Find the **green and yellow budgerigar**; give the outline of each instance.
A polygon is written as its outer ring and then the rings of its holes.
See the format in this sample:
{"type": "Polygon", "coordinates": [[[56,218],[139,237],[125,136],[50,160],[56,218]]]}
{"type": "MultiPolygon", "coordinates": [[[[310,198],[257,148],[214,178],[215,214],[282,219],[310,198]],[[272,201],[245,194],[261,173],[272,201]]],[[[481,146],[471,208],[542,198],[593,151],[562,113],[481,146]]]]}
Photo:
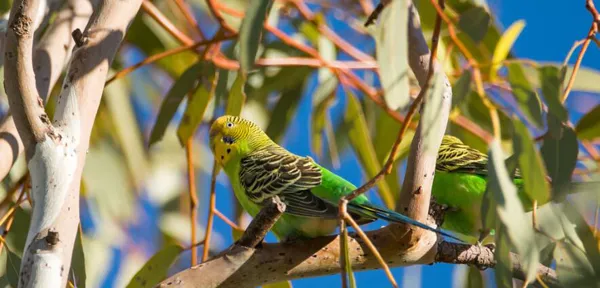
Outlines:
{"type": "MultiPolygon", "coordinates": [[[[309,157],[303,157],[295,155],[273,142],[257,125],[243,118],[232,116],[222,116],[215,120],[210,129],[210,146],[216,160],[226,173],[231,181],[235,194],[242,206],[253,217],[261,210],[261,203],[270,197],[277,196],[286,204],[286,211],[271,230],[281,239],[300,237],[315,237],[333,233],[337,226],[338,210],[337,206],[339,199],[357,188],[349,182],[316,163],[309,157]]],[[[348,211],[359,224],[369,223],[378,219],[409,224],[454,238],[449,234],[416,221],[402,214],[371,204],[364,194],[348,203],[348,211]]]]}
{"type": "MultiPolygon", "coordinates": [[[[439,150],[436,166],[436,172],[432,188],[432,195],[437,203],[446,205],[451,208],[445,214],[442,228],[448,230],[467,236],[465,240],[474,240],[480,236],[481,224],[481,207],[484,193],[486,189],[488,172],[487,167],[488,159],[487,155],[465,144],[459,139],[453,136],[445,135],[439,150]]],[[[532,203],[523,189],[523,181],[517,170],[513,182],[518,190],[518,195],[526,210],[532,210],[532,203]]]]}

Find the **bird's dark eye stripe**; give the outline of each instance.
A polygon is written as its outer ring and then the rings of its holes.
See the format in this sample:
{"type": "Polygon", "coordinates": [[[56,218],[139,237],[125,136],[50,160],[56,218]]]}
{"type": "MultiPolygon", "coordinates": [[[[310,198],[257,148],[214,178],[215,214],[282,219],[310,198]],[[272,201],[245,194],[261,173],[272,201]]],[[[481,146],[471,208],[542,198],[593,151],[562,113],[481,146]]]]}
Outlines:
{"type": "Polygon", "coordinates": [[[223,142],[229,144],[233,144],[234,140],[233,137],[229,136],[224,136],[223,138],[223,142]]]}

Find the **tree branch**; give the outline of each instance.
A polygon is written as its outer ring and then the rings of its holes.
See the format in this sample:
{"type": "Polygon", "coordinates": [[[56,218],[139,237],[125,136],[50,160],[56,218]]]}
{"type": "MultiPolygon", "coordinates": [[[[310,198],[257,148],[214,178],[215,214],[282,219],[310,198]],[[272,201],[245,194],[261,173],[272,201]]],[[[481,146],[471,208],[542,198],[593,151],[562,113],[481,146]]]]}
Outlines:
{"type": "Polygon", "coordinates": [[[28,159],[32,157],[35,144],[44,140],[47,133],[52,132],[53,128],[43,106],[42,102],[36,89],[35,76],[33,69],[33,60],[32,53],[34,29],[41,0],[21,0],[13,3],[6,33],[4,58],[5,70],[5,89],[9,100],[10,110],[15,120],[16,126],[28,155],[28,159]]]}
{"type": "MultiPolygon", "coordinates": [[[[265,243],[259,248],[251,248],[235,245],[209,261],[192,267],[174,275],[163,281],[158,287],[254,287],[266,284],[301,278],[336,274],[340,272],[339,257],[339,236],[326,236],[311,239],[280,243],[265,243]]],[[[394,237],[396,226],[392,225],[373,231],[365,232],[381,253],[390,267],[394,267],[433,263],[438,262],[473,265],[482,269],[495,267],[494,251],[490,247],[446,242],[437,243],[434,234],[426,233],[420,242],[431,249],[424,255],[414,250],[406,250],[394,237]]],[[[354,271],[380,269],[380,265],[361,238],[351,234],[348,242],[349,260],[354,271]]],[[[558,283],[555,272],[550,268],[540,265],[538,270],[543,281],[548,284],[558,283]]],[[[513,254],[513,276],[518,279],[525,279],[524,274],[517,256],[513,254]]]]}
{"type": "MultiPolygon", "coordinates": [[[[438,120],[429,127],[420,120],[411,145],[410,153],[407,160],[407,167],[401,192],[397,206],[400,212],[417,221],[422,222],[426,220],[431,200],[431,190],[434,176],[438,150],[445,132],[451,106],[452,96],[452,87],[444,74],[444,84],[441,105],[436,113],[438,120]],[[425,137],[429,137],[429,143],[424,143],[425,137]]],[[[422,32],[418,12],[412,3],[410,4],[408,25],[409,33],[409,64],[423,90],[427,89],[428,81],[434,73],[444,73],[441,66],[432,57],[422,32]],[[434,71],[430,72],[430,66],[434,71]]],[[[418,242],[424,233],[432,233],[406,225],[401,225],[398,236],[408,235],[410,242],[418,242]]],[[[425,94],[422,109],[430,100],[425,94]]],[[[428,95],[437,96],[432,94],[428,95]]]]}
{"type": "Polygon", "coordinates": [[[92,16],[85,31],[81,36],[85,40],[74,52],[57,103],[53,124],[51,124],[43,109],[43,102],[38,96],[34,80],[31,60],[30,11],[36,2],[29,0],[15,2],[9,33],[15,39],[7,38],[7,63],[5,72],[8,92],[19,133],[25,145],[32,185],[32,195],[34,202],[32,217],[21,265],[20,278],[20,287],[38,287],[54,283],[61,283],[56,287],[66,285],[73,247],[79,221],[79,186],[92,126],[98,107],[109,67],[130,23],[141,5],[141,0],[104,0],[92,16]],[[34,95],[37,102],[34,108],[26,106],[20,107],[19,103],[31,104],[34,95]],[[8,81],[13,73],[17,82],[8,81]],[[16,98],[22,98],[21,102],[12,101],[16,98]],[[9,66],[10,61],[16,62],[16,65],[9,66]],[[19,54],[10,54],[15,49],[19,54]],[[18,73],[19,68],[27,73],[18,73]],[[22,134],[22,130],[31,134],[22,134]]]}
{"type": "Polygon", "coordinates": [[[277,196],[275,196],[265,200],[264,206],[249,225],[237,244],[238,245],[245,247],[253,248],[262,243],[263,239],[271,228],[284,212],[285,212],[286,206],[283,202],[281,202],[277,196]]]}
{"type": "MultiPolygon", "coordinates": [[[[36,85],[40,97],[46,102],[50,91],[58,79],[64,68],[67,60],[70,56],[74,43],[70,36],[70,30],[78,28],[84,28],[92,12],[91,4],[87,1],[69,0],[67,5],[58,13],[56,18],[39,42],[36,47],[33,57],[36,85]]],[[[16,128],[12,115],[8,114],[0,124],[0,179],[3,179],[9,172],[17,158],[23,150],[23,145],[16,128]]]]}

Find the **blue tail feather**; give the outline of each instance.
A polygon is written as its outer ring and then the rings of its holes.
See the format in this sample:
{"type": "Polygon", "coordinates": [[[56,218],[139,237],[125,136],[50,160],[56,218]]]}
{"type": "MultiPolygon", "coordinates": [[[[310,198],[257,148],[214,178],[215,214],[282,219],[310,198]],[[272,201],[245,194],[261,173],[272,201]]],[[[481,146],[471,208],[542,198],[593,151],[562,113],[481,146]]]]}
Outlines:
{"type": "Polygon", "coordinates": [[[348,203],[348,208],[349,212],[353,212],[359,214],[366,214],[372,216],[391,222],[401,223],[408,224],[427,230],[431,231],[456,240],[462,242],[462,240],[448,233],[438,229],[429,226],[397,212],[375,206],[371,204],[354,204],[356,203],[348,203]]]}

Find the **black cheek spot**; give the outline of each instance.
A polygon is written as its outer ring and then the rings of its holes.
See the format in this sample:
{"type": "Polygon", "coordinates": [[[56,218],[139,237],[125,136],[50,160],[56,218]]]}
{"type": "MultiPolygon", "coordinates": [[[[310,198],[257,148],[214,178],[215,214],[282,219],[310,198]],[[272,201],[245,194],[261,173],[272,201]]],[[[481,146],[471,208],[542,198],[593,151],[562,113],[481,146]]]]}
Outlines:
{"type": "Polygon", "coordinates": [[[229,147],[227,150],[228,155],[231,151],[231,149],[229,147]]]}
{"type": "Polygon", "coordinates": [[[224,158],[223,154],[221,157],[221,160],[225,159],[224,158]]]}

